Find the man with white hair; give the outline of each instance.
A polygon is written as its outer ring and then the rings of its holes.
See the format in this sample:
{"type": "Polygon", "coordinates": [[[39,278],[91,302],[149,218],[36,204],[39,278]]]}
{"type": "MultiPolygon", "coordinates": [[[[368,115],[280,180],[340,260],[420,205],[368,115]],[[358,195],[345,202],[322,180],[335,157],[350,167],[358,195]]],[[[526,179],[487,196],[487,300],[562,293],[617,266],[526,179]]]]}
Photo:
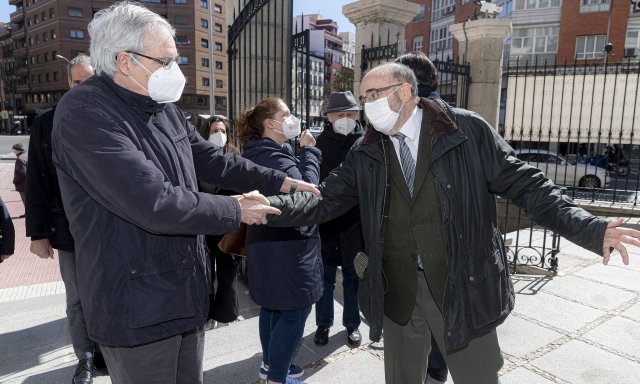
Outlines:
{"type": "Polygon", "coordinates": [[[417,81],[412,69],[400,64],[390,63],[374,68],[364,76],[360,86],[360,99],[372,129],[351,149],[344,162],[321,183],[322,201],[306,193],[268,197],[271,205],[282,210],[283,215],[268,218],[272,225],[285,226],[311,225],[333,219],[359,204],[366,252],[357,254],[354,264],[360,280],[359,293],[360,307],[370,326],[370,339],[378,341],[384,329],[385,377],[388,384],[424,384],[432,332],[444,356],[454,382],[458,384],[498,384],[498,371],[504,365],[495,328],[507,318],[514,305],[515,295],[508,269],[504,245],[497,223],[495,194],[510,199],[533,216],[535,220],[590,251],[603,255],[606,265],[613,250],[619,251],[626,265],[630,260],[624,244],[640,245],[640,231],[620,227],[622,220],[608,222],[579,208],[541,172],[516,158],[511,148],[484,119],[471,111],[451,108],[437,100],[417,97],[417,81]]]}
{"type": "Polygon", "coordinates": [[[210,272],[203,236],[232,232],[243,222],[250,224],[266,223],[266,213],[278,214],[279,210],[260,204],[258,191],[242,196],[220,196],[197,192],[197,179],[224,189],[246,192],[257,189],[270,194],[300,190],[319,192],[313,185],[286,177],[284,173],[260,167],[234,154],[223,154],[220,148],[202,138],[173,103],[181,97],[185,79],[176,61],[175,29],[162,17],[141,6],[124,1],[99,11],[89,26],[91,59],[96,75],[66,94],[59,103],[54,119],[53,152],[64,204],[75,244],[79,288],[89,336],[99,343],[114,383],[194,384],[203,381],[202,363],[204,340],[203,326],[208,315],[210,272]]]}
{"type": "MultiPolygon", "coordinates": [[[[66,300],[66,311],[72,345],[78,361],[72,381],[73,384],[88,384],[92,383],[95,368],[104,368],[104,362],[101,355],[96,353],[96,344],[88,336],[77,283],[74,245],[65,213],[51,152],[51,138],[56,105],[52,109],[36,117],[32,127],[29,146],[29,166],[27,170],[26,219],[26,235],[31,238],[30,251],[42,259],[54,259],[54,249],[58,249],[58,258],[61,277],[65,286],[66,300]]],[[[94,74],[89,55],[80,54],[68,62],[67,69],[70,90],[83,82],[94,74]]]]}

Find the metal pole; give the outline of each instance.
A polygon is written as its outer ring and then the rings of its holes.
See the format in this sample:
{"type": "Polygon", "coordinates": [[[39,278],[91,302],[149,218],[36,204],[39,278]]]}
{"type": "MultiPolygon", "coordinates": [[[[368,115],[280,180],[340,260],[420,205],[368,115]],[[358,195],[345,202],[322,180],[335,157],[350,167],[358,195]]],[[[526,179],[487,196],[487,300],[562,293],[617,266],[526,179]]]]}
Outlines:
{"type": "MultiPolygon", "coordinates": [[[[606,39],[605,46],[610,43],[609,36],[610,38],[611,19],[612,15],[613,1],[611,1],[609,5],[610,9],[609,8],[608,18],[608,22],[606,39]]],[[[608,57],[609,53],[605,49],[604,56],[604,64],[606,65],[608,61],[608,57]]]]}
{"type": "Polygon", "coordinates": [[[214,26],[212,14],[212,5],[210,0],[207,5],[208,5],[208,15],[209,45],[208,43],[210,60],[209,64],[210,80],[209,84],[210,92],[210,98],[209,102],[210,106],[210,114],[211,116],[215,115],[215,102],[214,93],[215,81],[214,72],[215,60],[213,50],[212,48],[214,44],[213,39],[213,35],[212,31],[214,26]]]}

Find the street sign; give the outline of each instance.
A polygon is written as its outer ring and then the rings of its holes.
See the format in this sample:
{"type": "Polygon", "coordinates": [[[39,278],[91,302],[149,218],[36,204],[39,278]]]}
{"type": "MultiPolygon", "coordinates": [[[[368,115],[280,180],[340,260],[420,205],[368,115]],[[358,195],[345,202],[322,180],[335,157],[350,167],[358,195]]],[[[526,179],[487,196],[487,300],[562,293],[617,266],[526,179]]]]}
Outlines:
{"type": "Polygon", "coordinates": [[[3,120],[7,120],[9,118],[8,113],[8,111],[4,110],[2,110],[1,113],[1,117],[3,120]]]}

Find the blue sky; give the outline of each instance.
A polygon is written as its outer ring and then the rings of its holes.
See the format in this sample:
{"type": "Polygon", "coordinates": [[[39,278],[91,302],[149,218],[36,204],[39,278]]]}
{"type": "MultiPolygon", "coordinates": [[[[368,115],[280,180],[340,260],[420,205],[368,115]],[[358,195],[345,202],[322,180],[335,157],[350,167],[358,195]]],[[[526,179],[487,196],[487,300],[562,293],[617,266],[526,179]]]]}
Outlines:
{"type": "MultiPolygon", "coordinates": [[[[325,18],[330,18],[337,21],[340,32],[348,31],[355,32],[355,26],[350,23],[342,14],[342,6],[356,0],[294,0],[294,15],[297,15],[301,13],[309,14],[314,13],[319,13],[325,18]]],[[[0,22],[8,22],[10,13],[15,11],[15,6],[9,6],[7,0],[0,0],[0,22]]]]}

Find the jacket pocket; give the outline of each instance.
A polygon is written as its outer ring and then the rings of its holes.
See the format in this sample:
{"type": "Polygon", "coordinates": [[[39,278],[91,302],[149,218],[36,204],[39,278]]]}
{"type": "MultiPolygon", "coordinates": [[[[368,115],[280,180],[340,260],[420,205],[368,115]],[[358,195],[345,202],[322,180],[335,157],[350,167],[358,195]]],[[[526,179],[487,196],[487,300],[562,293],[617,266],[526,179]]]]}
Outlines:
{"type": "Polygon", "coordinates": [[[485,326],[498,320],[508,313],[509,289],[509,277],[505,270],[504,264],[502,260],[502,253],[500,249],[495,249],[490,252],[488,257],[484,257],[477,261],[473,260],[468,264],[467,271],[467,288],[471,317],[472,328],[477,329],[485,326]]]}
{"type": "MultiPolygon", "coordinates": [[[[177,257],[152,266],[144,267],[138,269],[134,267],[130,269],[128,285],[128,326],[132,328],[140,328],[154,325],[177,319],[195,317],[196,311],[192,290],[194,284],[195,272],[191,255],[183,254],[182,257],[177,257]]],[[[160,255],[155,255],[160,259],[160,255]]]]}

